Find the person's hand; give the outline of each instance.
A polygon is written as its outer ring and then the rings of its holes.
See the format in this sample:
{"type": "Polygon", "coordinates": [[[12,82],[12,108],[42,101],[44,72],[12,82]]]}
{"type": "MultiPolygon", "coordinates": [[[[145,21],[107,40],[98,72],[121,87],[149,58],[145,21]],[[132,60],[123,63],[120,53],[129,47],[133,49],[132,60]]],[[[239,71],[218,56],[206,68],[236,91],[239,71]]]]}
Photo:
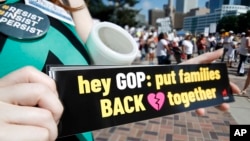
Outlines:
{"type": "Polygon", "coordinates": [[[16,140],[21,141],[43,141],[47,140],[51,141],[57,139],[57,124],[60,118],[63,111],[63,107],[59,99],[57,94],[55,82],[48,76],[32,67],[25,67],[11,73],[0,79],[0,140],[7,141],[11,140],[12,141],[16,140]]]}
{"type": "MultiPolygon", "coordinates": [[[[220,50],[216,50],[216,51],[203,54],[191,59],[186,61],[180,64],[202,64],[211,63],[217,59],[222,55],[223,51],[223,49],[218,49],[220,50]]],[[[240,92],[240,90],[238,86],[231,82],[230,83],[231,88],[233,92],[234,93],[239,94],[240,92]]],[[[225,103],[224,103],[217,107],[217,108],[221,110],[222,111],[227,111],[229,108],[229,104],[225,103]]],[[[203,108],[201,108],[196,110],[196,113],[201,116],[205,114],[205,109],[203,108]]]]}

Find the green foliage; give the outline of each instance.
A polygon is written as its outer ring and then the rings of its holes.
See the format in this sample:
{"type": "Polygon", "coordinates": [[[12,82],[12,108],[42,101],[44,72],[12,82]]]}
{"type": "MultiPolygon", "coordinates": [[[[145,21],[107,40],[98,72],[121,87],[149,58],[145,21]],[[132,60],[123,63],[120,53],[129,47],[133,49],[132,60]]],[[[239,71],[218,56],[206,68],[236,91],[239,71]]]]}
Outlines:
{"type": "Polygon", "coordinates": [[[135,5],[140,1],[138,0],[108,0],[113,4],[107,5],[105,5],[102,0],[88,0],[87,2],[89,10],[93,18],[99,19],[101,21],[107,21],[115,23],[121,26],[129,25],[130,26],[134,26],[138,23],[135,21],[135,17],[139,12],[139,11],[132,8],[135,5]]]}
{"type": "Polygon", "coordinates": [[[116,12],[118,21],[117,19],[117,21],[112,21],[115,22],[119,25],[124,26],[126,25],[133,26],[137,25],[137,23],[133,17],[135,17],[138,12],[130,9],[123,9],[116,12]]]}
{"type": "Polygon", "coordinates": [[[226,16],[219,20],[217,26],[217,31],[221,31],[223,29],[226,31],[232,30],[236,32],[237,33],[244,32],[248,29],[250,29],[250,12],[249,10],[246,14],[242,14],[237,16],[226,16]]]}
{"type": "Polygon", "coordinates": [[[123,6],[127,4],[131,7],[132,7],[138,3],[139,3],[139,0],[108,0],[111,2],[115,3],[119,3],[119,5],[123,6]]]}
{"type": "Polygon", "coordinates": [[[236,31],[237,27],[238,29],[238,24],[237,20],[238,22],[237,16],[226,16],[222,18],[218,23],[217,27],[220,31],[220,29],[225,29],[223,30],[227,31],[231,30],[236,31]]]}
{"type": "Polygon", "coordinates": [[[250,29],[250,11],[249,11],[245,14],[243,14],[239,16],[239,22],[238,22],[240,26],[239,27],[240,31],[247,31],[245,30],[250,29]]]}

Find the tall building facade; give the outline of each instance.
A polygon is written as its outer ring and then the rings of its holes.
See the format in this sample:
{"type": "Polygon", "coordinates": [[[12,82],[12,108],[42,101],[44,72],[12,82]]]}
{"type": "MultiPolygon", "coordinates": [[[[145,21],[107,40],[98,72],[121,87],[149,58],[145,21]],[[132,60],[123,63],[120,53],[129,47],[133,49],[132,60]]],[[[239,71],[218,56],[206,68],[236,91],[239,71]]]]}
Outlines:
{"type": "Polygon", "coordinates": [[[235,0],[234,4],[237,5],[241,5],[241,0],[235,0]]]}
{"type": "Polygon", "coordinates": [[[210,0],[209,3],[209,5],[210,13],[214,13],[216,9],[220,8],[223,4],[224,0],[210,0]]]}
{"type": "Polygon", "coordinates": [[[238,0],[240,1],[240,5],[249,6],[250,6],[250,0],[238,0]]]}
{"type": "Polygon", "coordinates": [[[149,12],[149,24],[156,27],[157,26],[156,21],[158,18],[162,18],[167,17],[165,15],[165,11],[160,9],[150,9],[149,12]]]}
{"type": "Polygon", "coordinates": [[[215,10],[222,7],[222,5],[239,5],[250,6],[250,0],[209,0],[208,6],[210,10],[210,14],[211,13],[215,12],[215,10]]]}
{"type": "Polygon", "coordinates": [[[249,9],[250,11],[250,7],[241,5],[222,5],[221,8],[216,9],[215,12],[209,14],[197,16],[193,16],[187,17],[184,19],[184,24],[183,29],[187,31],[189,31],[194,34],[205,32],[204,31],[205,28],[210,26],[211,23],[217,23],[222,17],[227,16],[232,16],[232,15],[236,16],[246,13],[249,9]]]}
{"type": "Polygon", "coordinates": [[[190,9],[197,8],[198,6],[198,0],[176,0],[176,12],[179,13],[186,13],[190,11],[190,9]]]}
{"type": "Polygon", "coordinates": [[[171,24],[173,27],[174,23],[175,20],[173,19],[175,19],[174,12],[175,11],[173,3],[174,0],[168,0],[168,4],[163,6],[163,8],[165,11],[166,18],[167,17],[169,17],[171,21],[171,24]]]}
{"type": "Polygon", "coordinates": [[[224,5],[234,5],[236,1],[239,1],[237,0],[222,0],[224,5]]]}

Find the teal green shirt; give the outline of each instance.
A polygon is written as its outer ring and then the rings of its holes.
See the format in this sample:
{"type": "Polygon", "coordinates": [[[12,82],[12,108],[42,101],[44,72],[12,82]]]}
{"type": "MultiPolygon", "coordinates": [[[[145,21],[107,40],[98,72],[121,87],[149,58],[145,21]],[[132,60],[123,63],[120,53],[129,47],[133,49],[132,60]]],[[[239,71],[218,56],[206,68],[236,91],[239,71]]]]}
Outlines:
{"type": "MultiPolygon", "coordinates": [[[[46,64],[53,64],[76,65],[88,65],[89,60],[88,59],[88,54],[84,44],[76,33],[75,28],[69,25],[56,20],[52,18],[50,18],[52,24],[49,29],[45,36],[36,39],[28,40],[23,40],[7,37],[1,33],[0,34],[0,78],[9,73],[15,70],[28,65],[36,67],[37,69],[45,71],[46,64]],[[60,25],[60,30],[56,27],[60,25]]],[[[91,131],[87,133],[79,134],[77,135],[80,140],[92,140],[92,136],[91,131]]],[[[15,3],[20,1],[18,0],[6,0],[5,4],[15,3]]]]}
{"type": "MultiPolygon", "coordinates": [[[[68,38],[70,38],[64,35],[63,31],[58,31],[55,27],[51,26],[45,36],[41,37],[37,39],[29,40],[22,40],[11,38],[7,38],[4,42],[5,42],[3,46],[0,46],[0,77],[12,71],[24,66],[31,65],[41,70],[43,69],[46,64],[46,61],[52,61],[52,63],[56,63],[68,65],[88,65],[84,55],[78,50],[84,50],[84,45],[82,41],[81,41],[76,33],[75,29],[71,26],[63,23],[64,27],[72,33],[75,38],[73,42],[77,41],[76,40],[82,44],[82,49],[76,48],[68,38]],[[53,61],[53,57],[60,61],[53,61]]],[[[17,0],[7,0],[6,3],[17,2],[17,0]]],[[[1,43],[3,41],[1,38],[1,43]]]]}

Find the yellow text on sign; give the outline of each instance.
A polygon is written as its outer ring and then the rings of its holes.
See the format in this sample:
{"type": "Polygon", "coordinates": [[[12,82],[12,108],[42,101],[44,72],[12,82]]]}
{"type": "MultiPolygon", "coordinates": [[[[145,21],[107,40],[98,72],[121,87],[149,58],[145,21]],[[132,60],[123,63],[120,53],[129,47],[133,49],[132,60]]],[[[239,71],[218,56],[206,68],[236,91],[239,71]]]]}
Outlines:
{"type": "Polygon", "coordinates": [[[103,92],[103,96],[107,96],[109,93],[110,92],[111,78],[106,78],[96,79],[88,80],[83,78],[83,76],[78,76],[78,80],[79,94],[83,94],[96,93],[103,92]]]}
{"type": "Polygon", "coordinates": [[[209,100],[214,99],[216,99],[216,88],[213,88],[203,89],[200,87],[196,88],[195,87],[193,91],[192,91],[177,93],[168,92],[167,96],[169,100],[170,105],[172,106],[181,105],[179,104],[184,104],[184,107],[187,108],[190,106],[190,103],[196,102],[209,100]]]}
{"type": "Polygon", "coordinates": [[[218,70],[211,70],[207,67],[201,67],[196,71],[185,71],[182,69],[178,70],[178,73],[174,72],[176,71],[171,71],[168,73],[159,74],[155,74],[155,79],[156,89],[159,90],[164,86],[170,85],[174,85],[178,83],[182,84],[189,83],[200,82],[209,81],[220,80],[221,78],[220,71],[218,70]]]}
{"type": "Polygon", "coordinates": [[[129,114],[136,112],[145,111],[146,109],[143,104],[143,102],[142,104],[143,94],[139,94],[141,95],[128,96],[124,97],[122,101],[120,97],[115,97],[113,101],[109,99],[101,99],[100,101],[102,117],[104,118],[112,116],[116,116],[120,115],[129,114]]]}

